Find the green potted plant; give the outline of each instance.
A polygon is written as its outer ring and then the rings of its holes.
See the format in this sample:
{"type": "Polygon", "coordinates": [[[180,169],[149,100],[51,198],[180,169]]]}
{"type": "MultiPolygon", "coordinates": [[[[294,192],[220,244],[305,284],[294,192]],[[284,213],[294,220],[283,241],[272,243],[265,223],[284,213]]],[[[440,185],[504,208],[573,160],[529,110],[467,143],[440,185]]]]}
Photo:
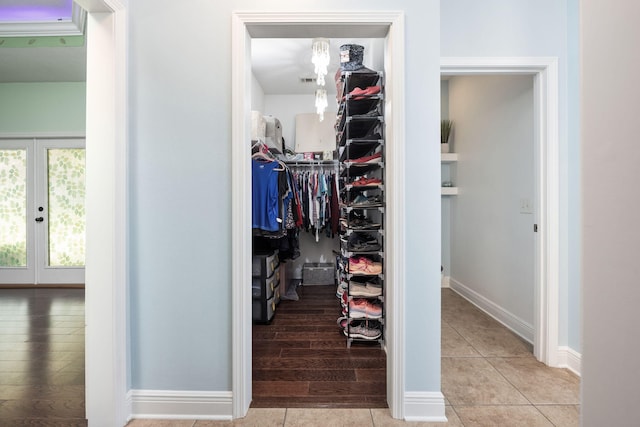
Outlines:
{"type": "Polygon", "coordinates": [[[441,153],[447,153],[450,151],[449,144],[449,140],[451,133],[453,125],[453,121],[448,119],[442,119],[441,122],[441,153]]]}

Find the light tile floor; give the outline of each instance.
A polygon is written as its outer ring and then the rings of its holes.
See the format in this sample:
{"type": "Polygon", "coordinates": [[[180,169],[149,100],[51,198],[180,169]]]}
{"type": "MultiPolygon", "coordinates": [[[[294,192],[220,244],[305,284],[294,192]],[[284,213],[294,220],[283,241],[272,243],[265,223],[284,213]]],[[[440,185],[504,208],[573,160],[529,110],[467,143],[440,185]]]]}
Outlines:
{"type": "Polygon", "coordinates": [[[392,419],[388,409],[267,409],[251,408],[246,418],[232,421],[156,420],[132,420],[127,427],[190,427],[245,426],[267,427],[274,426],[336,427],[340,426],[359,427],[387,427],[404,426],[427,427],[453,426],[458,427],[501,427],[541,426],[571,427],[579,425],[579,377],[564,369],[550,368],[534,359],[530,345],[525,342],[451,290],[442,289],[442,390],[446,400],[447,423],[412,423],[392,419]]]}

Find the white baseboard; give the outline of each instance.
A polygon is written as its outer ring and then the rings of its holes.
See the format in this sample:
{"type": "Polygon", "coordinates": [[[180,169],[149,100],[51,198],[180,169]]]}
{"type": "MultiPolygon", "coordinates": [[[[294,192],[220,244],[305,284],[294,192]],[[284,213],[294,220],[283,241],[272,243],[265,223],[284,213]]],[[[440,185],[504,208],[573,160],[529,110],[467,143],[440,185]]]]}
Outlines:
{"type": "Polygon", "coordinates": [[[565,346],[558,346],[558,363],[559,367],[568,369],[578,376],[581,376],[581,354],[577,352],[569,347],[565,346]]]}
{"type": "Polygon", "coordinates": [[[442,276],[441,281],[441,288],[450,288],[450,280],[451,280],[450,276],[442,276]]]}
{"type": "Polygon", "coordinates": [[[450,278],[450,287],[456,292],[509,329],[528,342],[533,344],[534,338],[534,326],[526,322],[510,312],[452,278],[450,278]]]}
{"type": "Polygon", "coordinates": [[[404,399],[404,420],[411,422],[446,422],[445,409],[445,404],[444,395],[440,392],[405,392],[404,399]]]}
{"type": "Polygon", "coordinates": [[[130,419],[187,419],[210,420],[232,420],[232,392],[184,391],[162,390],[130,390],[129,396],[131,411],[130,419]]]}

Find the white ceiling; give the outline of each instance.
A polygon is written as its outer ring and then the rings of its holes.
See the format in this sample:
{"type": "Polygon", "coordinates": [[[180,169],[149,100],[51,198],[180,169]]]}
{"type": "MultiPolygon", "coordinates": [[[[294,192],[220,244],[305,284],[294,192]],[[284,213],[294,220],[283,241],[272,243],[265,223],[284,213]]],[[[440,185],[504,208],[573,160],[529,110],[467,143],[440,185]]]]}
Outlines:
{"type": "MultiPolygon", "coordinates": [[[[300,78],[314,78],[314,67],[311,61],[312,38],[253,38],[251,47],[252,55],[252,69],[265,94],[313,94],[317,86],[315,82],[307,83],[301,83],[300,78]]],[[[383,70],[383,39],[342,39],[330,39],[330,58],[329,73],[326,78],[326,88],[329,93],[335,93],[334,76],[336,71],[339,67],[339,47],[344,44],[352,43],[364,46],[364,65],[373,70],[383,70]]]]}

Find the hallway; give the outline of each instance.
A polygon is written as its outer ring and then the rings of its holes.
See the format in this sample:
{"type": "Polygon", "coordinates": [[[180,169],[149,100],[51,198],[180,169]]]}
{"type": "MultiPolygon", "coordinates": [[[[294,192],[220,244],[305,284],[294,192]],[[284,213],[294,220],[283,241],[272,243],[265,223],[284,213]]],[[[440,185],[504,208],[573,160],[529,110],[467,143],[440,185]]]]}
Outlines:
{"type": "Polygon", "coordinates": [[[442,289],[442,391],[446,398],[448,425],[457,426],[546,426],[567,427],[579,425],[579,378],[568,370],[550,368],[539,362],[532,356],[532,347],[450,289],[442,289]]]}

